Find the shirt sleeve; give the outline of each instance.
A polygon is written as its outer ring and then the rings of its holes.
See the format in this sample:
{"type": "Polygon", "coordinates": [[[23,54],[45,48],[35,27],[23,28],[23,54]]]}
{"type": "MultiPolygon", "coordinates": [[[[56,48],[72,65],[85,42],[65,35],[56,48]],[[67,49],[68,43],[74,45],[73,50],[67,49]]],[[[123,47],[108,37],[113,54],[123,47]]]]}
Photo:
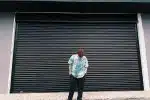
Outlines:
{"type": "Polygon", "coordinates": [[[88,68],[89,67],[88,60],[85,56],[85,67],[88,68]]]}
{"type": "Polygon", "coordinates": [[[73,54],[69,59],[68,63],[70,66],[73,62],[73,54]]]}

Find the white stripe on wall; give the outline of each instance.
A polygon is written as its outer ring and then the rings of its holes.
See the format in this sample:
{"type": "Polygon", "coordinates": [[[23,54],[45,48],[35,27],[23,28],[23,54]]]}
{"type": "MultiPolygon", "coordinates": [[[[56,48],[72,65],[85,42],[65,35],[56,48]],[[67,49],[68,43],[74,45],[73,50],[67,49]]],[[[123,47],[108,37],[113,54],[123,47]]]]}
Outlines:
{"type": "Polygon", "coordinates": [[[8,89],[7,93],[9,94],[10,93],[11,85],[11,81],[12,71],[13,57],[14,48],[15,34],[16,25],[15,16],[15,12],[14,14],[14,18],[13,25],[12,38],[11,51],[10,61],[9,70],[8,84],[8,88],[7,91],[8,89]]]}
{"type": "Polygon", "coordinates": [[[140,50],[141,62],[142,70],[143,80],[144,90],[149,90],[150,86],[149,88],[149,84],[148,69],[146,55],[146,49],[145,45],[144,32],[142,22],[141,14],[139,13],[137,14],[138,20],[138,25],[137,23],[138,31],[139,45],[140,50]]]}

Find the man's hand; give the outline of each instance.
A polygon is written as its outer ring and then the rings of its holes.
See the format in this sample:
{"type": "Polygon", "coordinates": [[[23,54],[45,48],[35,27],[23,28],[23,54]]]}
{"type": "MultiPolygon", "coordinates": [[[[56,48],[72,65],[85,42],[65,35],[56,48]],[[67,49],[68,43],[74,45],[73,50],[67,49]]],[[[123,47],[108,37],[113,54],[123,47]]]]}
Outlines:
{"type": "Polygon", "coordinates": [[[69,66],[69,75],[71,75],[72,67],[70,63],[69,66]]]}
{"type": "Polygon", "coordinates": [[[71,75],[71,72],[69,70],[69,75],[71,75]]]}

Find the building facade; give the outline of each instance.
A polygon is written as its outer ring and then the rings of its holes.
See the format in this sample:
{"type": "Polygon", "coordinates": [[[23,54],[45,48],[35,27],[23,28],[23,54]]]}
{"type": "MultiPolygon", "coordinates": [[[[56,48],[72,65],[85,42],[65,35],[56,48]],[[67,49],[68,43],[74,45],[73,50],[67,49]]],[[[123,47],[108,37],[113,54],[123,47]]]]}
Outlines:
{"type": "Polygon", "coordinates": [[[149,68],[150,63],[149,44],[150,40],[149,29],[150,25],[149,2],[145,1],[122,1],[118,2],[116,1],[112,2],[102,1],[53,1],[47,0],[43,1],[27,1],[0,1],[0,21],[1,19],[0,28],[0,41],[1,47],[0,51],[1,57],[1,72],[0,93],[18,93],[23,92],[27,93],[34,92],[68,92],[69,84],[68,66],[67,62],[70,56],[76,52],[77,48],[81,47],[85,49],[86,56],[89,60],[89,66],[86,83],[85,84],[85,91],[145,91],[150,89],[150,66],[149,68]]]}

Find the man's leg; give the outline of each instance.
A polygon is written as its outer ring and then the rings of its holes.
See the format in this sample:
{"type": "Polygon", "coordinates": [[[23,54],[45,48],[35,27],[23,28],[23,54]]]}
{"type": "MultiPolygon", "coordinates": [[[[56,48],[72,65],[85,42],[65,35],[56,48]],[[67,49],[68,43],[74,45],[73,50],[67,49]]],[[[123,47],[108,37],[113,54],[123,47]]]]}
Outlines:
{"type": "Polygon", "coordinates": [[[69,93],[68,100],[72,100],[74,93],[74,92],[76,88],[76,78],[74,78],[71,74],[70,79],[70,88],[69,93]]]}
{"type": "Polygon", "coordinates": [[[82,100],[83,91],[84,87],[85,75],[83,78],[79,78],[77,81],[78,91],[78,95],[77,100],[82,100]]]}

